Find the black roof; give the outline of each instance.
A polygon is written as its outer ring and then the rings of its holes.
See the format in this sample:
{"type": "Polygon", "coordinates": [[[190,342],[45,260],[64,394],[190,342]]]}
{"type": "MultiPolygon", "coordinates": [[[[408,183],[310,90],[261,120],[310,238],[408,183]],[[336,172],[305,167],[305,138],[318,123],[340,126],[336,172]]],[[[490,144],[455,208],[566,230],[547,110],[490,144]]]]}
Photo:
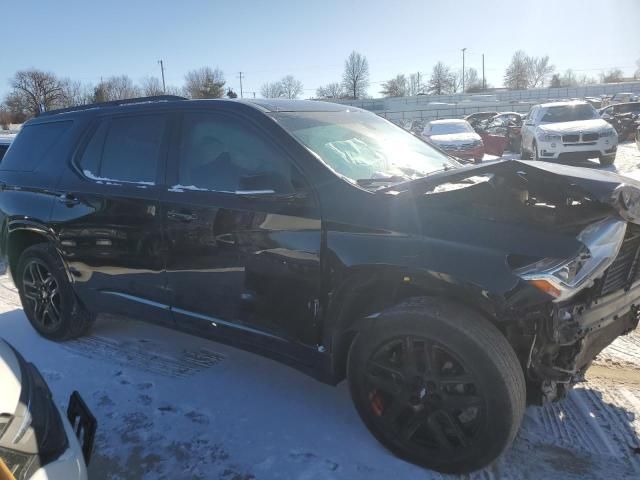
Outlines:
{"type": "Polygon", "coordinates": [[[264,111],[271,112],[309,112],[313,111],[318,112],[333,112],[352,110],[360,110],[349,105],[344,105],[322,101],[310,100],[267,99],[252,99],[248,100],[244,100],[232,100],[237,102],[246,103],[258,107],[264,111]]]}
{"type": "Polygon", "coordinates": [[[143,107],[160,107],[175,104],[204,105],[221,104],[232,109],[234,105],[241,108],[251,107],[264,113],[277,112],[334,112],[360,109],[347,105],[341,105],[322,101],[304,100],[269,99],[198,99],[190,100],[178,96],[164,95],[153,97],[144,97],[84,105],[45,112],[39,116],[29,121],[29,123],[38,123],[43,120],[62,115],[86,114],[90,115],[95,113],[113,109],[143,107]]]}

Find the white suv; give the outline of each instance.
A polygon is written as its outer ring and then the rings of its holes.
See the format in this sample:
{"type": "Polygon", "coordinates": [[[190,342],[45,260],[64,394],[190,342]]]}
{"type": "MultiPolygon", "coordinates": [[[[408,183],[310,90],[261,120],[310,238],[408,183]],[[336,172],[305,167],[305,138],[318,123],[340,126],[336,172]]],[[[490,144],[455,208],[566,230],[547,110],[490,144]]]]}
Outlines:
{"type": "Polygon", "coordinates": [[[522,138],[521,155],[523,159],[532,158],[536,160],[550,161],[593,158],[599,158],[601,165],[610,165],[614,162],[618,141],[618,137],[614,128],[600,117],[596,109],[590,103],[579,101],[540,104],[532,108],[522,128],[522,138]]]}

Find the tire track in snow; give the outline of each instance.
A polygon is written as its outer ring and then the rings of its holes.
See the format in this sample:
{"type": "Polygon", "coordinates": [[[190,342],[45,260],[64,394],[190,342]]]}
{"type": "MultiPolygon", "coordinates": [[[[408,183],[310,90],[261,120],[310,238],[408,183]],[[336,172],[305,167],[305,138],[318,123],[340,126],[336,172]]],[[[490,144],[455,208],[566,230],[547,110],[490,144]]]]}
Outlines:
{"type": "Polygon", "coordinates": [[[206,349],[192,350],[184,350],[180,352],[164,352],[160,350],[161,346],[147,341],[120,341],[99,336],[90,335],[66,342],[61,346],[70,352],[84,357],[112,363],[127,367],[131,367],[143,371],[169,377],[184,377],[192,375],[215,365],[224,359],[223,355],[206,349]]]}

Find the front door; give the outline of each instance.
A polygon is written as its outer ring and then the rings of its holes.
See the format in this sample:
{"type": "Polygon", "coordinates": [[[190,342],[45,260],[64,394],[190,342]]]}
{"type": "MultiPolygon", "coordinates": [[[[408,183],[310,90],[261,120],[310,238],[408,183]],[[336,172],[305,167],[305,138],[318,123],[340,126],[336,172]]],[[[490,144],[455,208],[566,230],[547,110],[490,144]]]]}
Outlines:
{"type": "Polygon", "coordinates": [[[66,170],[58,186],[58,197],[52,212],[52,222],[63,257],[69,267],[81,299],[103,312],[121,313],[162,323],[173,323],[169,310],[164,267],[159,183],[163,182],[169,117],[163,114],[102,117],[96,123],[71,168],[66,170]]]}
{"type": "Polygon", "coordinates": [[[309,345],[317,340],[316,316],[319,303],[321,227],[319,210],[310,189],[287,154],[244,119],[216,113],[193,113],[183,114],[179,136],[171,150],[170,163],[175,184],[163,193],[162,214],[166,223],[168,284],[173,296],[172,305],[175,320],[180,326],[215,336],[232,336],[240,332],[244,340],[253,336],[286,338],[309,345]]]}

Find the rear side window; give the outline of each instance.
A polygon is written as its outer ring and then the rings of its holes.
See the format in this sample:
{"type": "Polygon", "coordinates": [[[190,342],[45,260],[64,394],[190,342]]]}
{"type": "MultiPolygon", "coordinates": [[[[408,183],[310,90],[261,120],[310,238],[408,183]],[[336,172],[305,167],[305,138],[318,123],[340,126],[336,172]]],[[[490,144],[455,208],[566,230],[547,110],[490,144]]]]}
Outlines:
{"type": "Polygon", "coordinates": [[[142,116],[121,117],[103,120],[94,132],[85,149],[80,160],[80,167],[86,176],[95,180],[113,180],[126,182],[151,184],[155,183],[162,144],[167,121],[167,115],[146,115],[142,116]]]}
{"type": "Polygon", "coordinates": [[[32,171],[37,168],[50,150],[60,140],[63,135],[71,126],[73,122],[69,121],[63,122],[55,122],[29,125],[24,127],[16,137],[10,148],[7,152],[0,165],[0,170],[21,171],[32,171]]]}

